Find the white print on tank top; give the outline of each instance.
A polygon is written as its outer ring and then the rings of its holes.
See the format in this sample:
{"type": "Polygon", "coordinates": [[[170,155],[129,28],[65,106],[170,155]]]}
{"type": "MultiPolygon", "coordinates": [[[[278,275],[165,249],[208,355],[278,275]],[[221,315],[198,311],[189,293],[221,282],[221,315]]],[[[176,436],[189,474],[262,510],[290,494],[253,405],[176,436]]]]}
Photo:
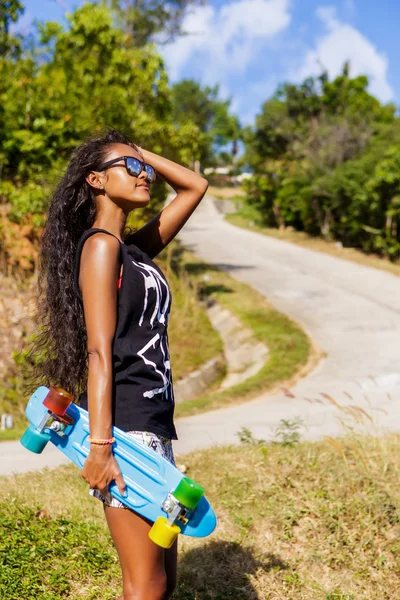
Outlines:
{"type": "MultiPolygon", "coordinates": [[[[137,353],[147,365],[152,366],[157,373],[161,376],[163,383],[161,387],[148,390],[143,393],[144,397],[151,398],[158,394],[164,394],[165,400],[169,400],[171,390],[171,400],[173,400],[171,381],[171,372],[169,356],[167,358],[168,346],[167,336],[166,333],[162,336],[158,333],[142,347],[137,353]],[[149,359],[145,355],[146,351],[151,347],[155,348],[158,342],[163,358],[163,370],[157,367],[157,364],[149,359]]],[[[160,323],[164,325],[168,324],[169,314],[168,309],[170,297],[168,285],[165,280],[155,268],[150,265],[132,260],[132,262],[140,271],[144,279],[145,293],[143,309],[139,321],[139,325],[142,326],[148,304],[148,289],[154,289],[156,294],[156,299],[155,306],[149,322],[153,329],[155,319],[160,323]],[[162,292],[162,286],[164,286],[166,293],[165,300],[161,308],[162,292]]]]}

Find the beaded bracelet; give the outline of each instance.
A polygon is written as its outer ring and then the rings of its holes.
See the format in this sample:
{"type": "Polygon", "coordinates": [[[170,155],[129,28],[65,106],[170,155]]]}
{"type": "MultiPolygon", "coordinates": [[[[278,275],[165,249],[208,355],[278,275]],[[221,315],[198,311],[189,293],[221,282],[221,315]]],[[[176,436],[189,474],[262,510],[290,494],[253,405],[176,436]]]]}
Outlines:
{"type": "Polygon", "coordinates": [[[109,439],[97,439],[91,438],[89,435],[88,440],[88,442],[94,444],[99,445],[103,445],[112,444],[116,441],[115,438],[116,437],[113,437],[109,439]]]}

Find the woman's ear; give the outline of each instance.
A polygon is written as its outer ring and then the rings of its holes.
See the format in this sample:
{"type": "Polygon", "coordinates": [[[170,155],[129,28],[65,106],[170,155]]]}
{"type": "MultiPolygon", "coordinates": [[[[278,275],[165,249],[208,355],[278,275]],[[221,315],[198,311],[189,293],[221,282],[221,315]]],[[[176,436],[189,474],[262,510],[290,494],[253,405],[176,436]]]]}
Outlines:
{"type": "Polygon", "coordinates": [[[104,183],[106,182],[102,182],[101,177],[99,173],[94,171],[92,171],[86,176],[86,180],[93,188],[98,189],[104,189],[104,183]]]}

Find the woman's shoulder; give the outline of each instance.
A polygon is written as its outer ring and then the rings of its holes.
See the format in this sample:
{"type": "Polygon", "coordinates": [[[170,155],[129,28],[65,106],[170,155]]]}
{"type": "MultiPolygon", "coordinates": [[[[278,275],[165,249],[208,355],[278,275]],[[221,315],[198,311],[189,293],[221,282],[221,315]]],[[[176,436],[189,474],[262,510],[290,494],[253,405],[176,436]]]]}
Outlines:
{"type": "Polygon", "coordinates": [[[106,239],[108,243],[113,237],[122,247],[123,243],[115,235],[108,231],[104,229],[92,227],[85,230],[81,235],[78,240],[76,244],[77,249],[85,243],[87,239],[91,239],[91,245],[96,246],[99,238],[106,239]]]}

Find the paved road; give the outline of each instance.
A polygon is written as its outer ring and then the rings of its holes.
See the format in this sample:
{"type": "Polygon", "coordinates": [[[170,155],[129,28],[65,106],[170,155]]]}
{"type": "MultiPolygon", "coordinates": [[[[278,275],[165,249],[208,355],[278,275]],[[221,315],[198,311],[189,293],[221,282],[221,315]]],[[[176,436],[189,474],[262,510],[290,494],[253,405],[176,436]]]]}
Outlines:
{"type": "Polygon", "coordinates": [[[201,258],[222,268],[236,278],[250,285],[266,296],[275,307],[301,324],[327,356],[312,374],[302,380],[291,390],[295,397],[291,399],[285,395],[265,395],[250,403],[179,420],[177,426],[179,439],[174,448],[179,453],[218,443],[238,442],[237,433],[244,425],[258,438],[271,439],[281,420],[301,417],[304,423],[301,433],[304,438],[317,439],[324,435],[338,435],[344,432],[340,419],[345,418],[348,425],[356,425],[356,420],[333,405],[323,394],[327,394],[342,406],[354,405],[366,410],[373,420],[372,424],[366,416],[358,426],[370,431],[394,430],[400,432],[400,279],[386,272],[373,269],[238,228],[224,221],[209,198],[205,198],[179,235],[180,240],[201,258]]]}
{"type": "MultiPolygon", "coordinates": [[[[329,395],[343,406],[355,405],[366,410],[374,421],[359,425],[373,431],[400,430],[400,279],[390,274],[312,251],[233,226],[225,221],[215,208],[210,198],[206,197],[177,237],[201,258],[224,269],[236,278],[251,285],[267,297],[275,307],[299,322],[327,355],[315,371],[292,388],[294,399],[284,395],[264,395],[243,405],[177,420],[179,441],[174,444],[177,454],[219,443],[238,442],[237,432],[245,425],[257,438],[270,439],[281,420],[301,417],[304,424],[300,432],[305,439],[317,439],[324,435],[339,435],[344,431],[340,419],[347,418],[348,424],[357,424],[354,419],[337,408],[322,394],[329,395]]],[[[40,457],[27,453],[16,441],[0,444],[1,470],[3,474],[56,465],[64,457],[55,449],[48,447],[40,457]]]]}

